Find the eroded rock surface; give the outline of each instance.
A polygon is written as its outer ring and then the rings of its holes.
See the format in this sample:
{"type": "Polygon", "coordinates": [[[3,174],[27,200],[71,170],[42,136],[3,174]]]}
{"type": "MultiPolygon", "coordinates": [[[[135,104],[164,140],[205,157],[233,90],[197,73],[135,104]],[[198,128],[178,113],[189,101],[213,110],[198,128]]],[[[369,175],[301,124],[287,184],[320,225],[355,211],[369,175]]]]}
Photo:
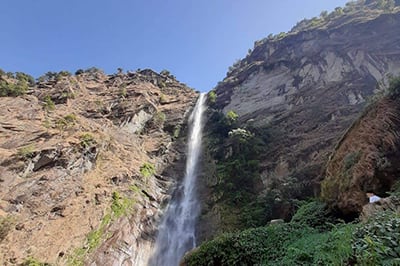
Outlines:
{"type": "Polygon", "coordinates": [[[63,75],[41,81],[24,96],[14,97],[0,97],[0,215],[7,218],[12,225],[0,243],[0,265],[18,265],[30,256],[42,262],[63,265],[77,260],[92,265],[121,265],[122,261],[129,261],[128,265],[144,265],[152,245],[157,216],[172,184],[180,177],[177,172],[184,157],[184,138],[180,138],[179,129],[185,130],[185,118],[196,101],[197,93],[167,74],[162,75],[149,70],[107,75],[95,69],[75,76],[63,75]],[[154,165],[155,172],[145,176],[140,170],[145,163],[154,165]]]}
{"type": "Polygon", "coordinates": [[[293,31],[281,38],[268,39],[258,43],[250,54],[236,65],[216,88],[217,97],[216,104],[225,113],[232,110],[238,114],[241,126],[252,125],[269,127],[272,138],[267,151],[263,158],[263,182],[267,186],[272,177],[284,180],[288,177],[292,177],[309,187],[321,178],[324,164],[327,160],[332,149],[345,131],[357,117],[369,97],[380,90],[387,82],[387,75],[398,75],[400,71],[400,35],[394,34],[400,27],[400,12],[396,11],[383,13],[372,10],[365,10],[341,16],[324,25],[300,31],[293,31]]]}

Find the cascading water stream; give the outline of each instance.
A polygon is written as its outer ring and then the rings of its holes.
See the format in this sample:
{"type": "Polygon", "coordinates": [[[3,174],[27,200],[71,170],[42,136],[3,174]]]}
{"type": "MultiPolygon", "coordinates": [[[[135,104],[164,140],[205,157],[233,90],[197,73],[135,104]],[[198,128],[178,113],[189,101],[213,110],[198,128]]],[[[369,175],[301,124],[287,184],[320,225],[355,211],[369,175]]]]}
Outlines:
{"type": "Polygon", "coordinates": [[[188,143],[188,151],[186,165],[186,170],[184,178],[182,182],[176,189],[174,196],[168,206],[161,224],[159,228],[159,233],[156,240],[154,257],[150,260],[149,265],[156,266],[177,266],[184,253],[195,247],[196,243],[195,234],[195,225],[200,208],[195,189],[195,185],[197,177],[198,165],[198,160],[201,152],[202,130],[202,116],[204,109],[205,95],[201,94],[189,119],[190,127],[190,137],[188,143]]]}

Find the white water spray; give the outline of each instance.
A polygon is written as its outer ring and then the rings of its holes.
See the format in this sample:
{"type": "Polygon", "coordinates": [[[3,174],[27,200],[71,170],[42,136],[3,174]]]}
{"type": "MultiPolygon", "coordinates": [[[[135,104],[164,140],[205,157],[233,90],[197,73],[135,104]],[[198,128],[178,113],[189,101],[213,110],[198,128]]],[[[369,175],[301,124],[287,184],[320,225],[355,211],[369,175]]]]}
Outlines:
{"type": "Polygon", "coordinates": [[[198,160],[201,152],[202,130],[202,116],[204,109],[205,95],[201,94],[191,115],[189,121],[191,127],[190,132],[190,137],[188,141],[188,151],[186,165],[186,172],[181,185],[177,187],[174,196],[166,210],[163,220],[159,228],[159,232],[155,245],[156,249],[154,255],[149,264],[153,266],[177,266],[184,253],[196,246],[195,231],[195,225],[200,208],[196,193],[196,183],[198,167],[198,160]]]}

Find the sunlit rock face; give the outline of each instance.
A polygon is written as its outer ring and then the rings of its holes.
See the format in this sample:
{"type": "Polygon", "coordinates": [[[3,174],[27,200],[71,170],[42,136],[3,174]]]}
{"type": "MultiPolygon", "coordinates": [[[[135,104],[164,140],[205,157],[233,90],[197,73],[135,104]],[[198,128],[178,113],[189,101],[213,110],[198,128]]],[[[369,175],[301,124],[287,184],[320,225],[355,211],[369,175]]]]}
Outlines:
{"type": "MultiPolygon", "coordinates": [[[[26,94],[18,97],[0,97],[0,219],[2,231],[0,239],[0,265],[19,265],[29,257],[41,262],[57,265],[77,264],[98,265],[145,265],[152,248],[158,223],[158,217],[163,203],[169,196],[169,192],[184,170],[186,120],[198,97],[197,93],[167,73],[161,74],[148,70],[108,75],[97,69],[89,69],[76,75],[64,74],[50,75],[29,88],[26,94]],[[141,169],[144,164],[152,165],[155,169],[148,175],[144,175],[141,169]]],[[[0,81],[17,82],[2,74],[0,81]]]]}
{"type": "Polygon", "coordinates": [[[369,98],[385,86],[390,75],[398,75],[400,71],[400,36],[396,33],[400,26],[400,15],[398,11],[385,14],[377,11],[363,10],[339,17],[319,26],[302,30],[297,29],[280,38],[270,38],[257,43],[254,49],[228,73],[226,78],[216,87],[217,99],[217,106],[225,112],[232,110],[238,114],[242,126],[249,124],[270,127],[272,134],[271,142],[263,160],[263,179],[265,186],[272,177],[284,179],[290,175],[309,188],[313,187],[313,183],[321,177],[323,165],[327,160],[332,149],[340,137],[356,118],[369,98]]]}

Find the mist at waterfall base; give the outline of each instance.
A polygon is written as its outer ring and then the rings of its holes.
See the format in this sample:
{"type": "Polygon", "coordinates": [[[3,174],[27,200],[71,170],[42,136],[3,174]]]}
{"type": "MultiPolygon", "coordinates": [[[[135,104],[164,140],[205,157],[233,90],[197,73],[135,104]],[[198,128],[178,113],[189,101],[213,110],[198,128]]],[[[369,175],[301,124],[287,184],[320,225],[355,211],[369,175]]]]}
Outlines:
{"type": "Polygon", "coordinates": [[[190,130],[190,137],[188,141],[188,150],[186,164],[186,172],[181,184],[177,187],[173,197],[167,208],[162,222],[159,228],[159,232],[156,240],[154,256],[149,260],[149,265],[154,266],[177,266],[185,252],[192,249],[196,246],[195,227],[200,208],[196,193],[196,182],[198,171],[198,164],[201,151],[202,131],[202,117],[204,110],[205,94],[201,93],[199,98],[189,118],[190,130]]]}

